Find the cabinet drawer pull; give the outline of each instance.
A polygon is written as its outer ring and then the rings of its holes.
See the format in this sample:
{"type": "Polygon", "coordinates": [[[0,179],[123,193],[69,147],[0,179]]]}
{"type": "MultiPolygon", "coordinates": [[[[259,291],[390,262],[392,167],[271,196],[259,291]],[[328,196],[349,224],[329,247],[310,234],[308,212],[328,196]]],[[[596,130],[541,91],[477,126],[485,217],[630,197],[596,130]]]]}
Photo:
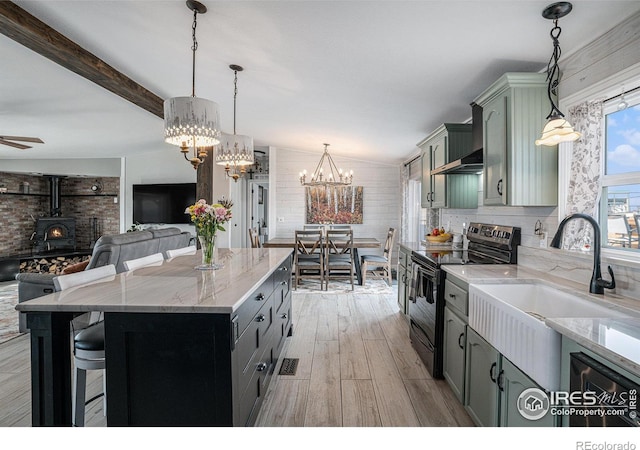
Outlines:
{"type": "Polygon", "coordinates": [[[503,181],[501,178],[498,182],[496,187],[497,189],[498,194],[501,196],[503,195],[502,189],[502,185],[503,181]]]}
{"type": "Polygon", "coordinates": [[[456,298],[456,295],[451,293],[449,293],[449,297],[452,298],[456,298]]]}
{"type": "Polygon", "coordinates": [[[281,316],[282,319],[287,319],[288,317],[287,313],[283,313],[281,316]]]}
{"type": "Polygon", "coordinates": [[[262,362],[258,364],[257,369],[258,372],[261,372],[267,369],[267,364],[263,362],[262,362]]]}
{"type": "Polygon", "coordinates": [[[464,349],[464,345],[461,342],[462,338],[464,337],[464,333],[461,333],[459,336],[458,340],[458,344],[460,349],[464,349]]]}
{"type": "Polygon", "coordinates": [[[490,378],[492,381],[492,382],[496,383],[496,381],[495,374],[494,374],[497,364],[497,362],[493,362],[492,364],[489,372],[490,378]]]}
{"type": "Polygon", "coordinates": [[[265,319],[266,318],[264,314],[261,314],[255,318],[256,322],[263,322],[265,319]]]}
{"type": "Polygon", "coordinates": [[[286,267],[282,267],[281,270],[286,272],[287,270],[288,272],[288,268],[285,266],[286,267]]]}
{"type": "Polygon", "coordinates": [[[282,285],[286,286],[288,283],[287,281],[282,281],[281,284],[282,285]]]}
{"type": "Polygon", "coordinates": [[[265,299],[265,298],[264,294],[261,293],[256,296],[256,301],[261,301],[265,299]]]}
{"type": "Polygon", "coordinates": [[[504,391],[503,380],[504,382],[504,370],[501,370],[498,375],[498,377],[497,384],[500,391],[504,391]]]}

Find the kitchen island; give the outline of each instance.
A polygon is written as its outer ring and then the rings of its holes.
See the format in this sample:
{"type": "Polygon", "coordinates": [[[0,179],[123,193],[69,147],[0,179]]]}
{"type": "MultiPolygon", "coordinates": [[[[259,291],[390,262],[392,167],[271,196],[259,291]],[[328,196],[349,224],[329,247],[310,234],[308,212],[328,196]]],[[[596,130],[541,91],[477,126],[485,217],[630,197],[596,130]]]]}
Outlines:
{"type": "Polygon", "coordinates": [[[108,426],[246,426],[254,423],[286,337],[292,330],[290,285],[292,249],[219,249],[218,259],[225,267],[216,271],[200,271],[193,268],[200,262],[201,254],[180,256],[166,261],[160,266],[143,268],[104,279],[92,284],[55,293],[19,304],[16,309],[27,314],[27,322],[31,332],[32,425],[70,426],[72,409],[71,372],[71,319],[88,311],[100,311],[104,316],[105,330],[107,421],[108,426]]]}

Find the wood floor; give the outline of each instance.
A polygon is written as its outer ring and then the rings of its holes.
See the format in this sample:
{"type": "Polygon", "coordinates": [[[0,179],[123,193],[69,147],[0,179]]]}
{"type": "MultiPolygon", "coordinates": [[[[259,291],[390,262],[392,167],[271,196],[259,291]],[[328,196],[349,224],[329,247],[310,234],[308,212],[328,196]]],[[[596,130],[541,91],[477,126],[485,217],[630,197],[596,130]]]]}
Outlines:
{"type": "MultiPolygon", "coordinates": [[[[385,293],[344,293],[330,294],[310,293],[301,290],[293,293],[294,334],[285,345],[283,356],[299,359],[296,375],[277,375],[277,367],[256,425],[272,427],[375,427],[474,426],[471,420],[444,380],[432,380],[411,346],[408,337],[408,323],[397,307],[395,290],[385,293]]],[[[0,345],[0,426],[30,426],[30,401],[29,340],[26,334],[0,345]]],[[[106,421],[102,413],[102,403],[99,399],[87,407],[86,426],[106,426],[106,421]]],[[[101,391],[102,381],[100,372],[90,371],[89,375],[87,399],[101,391]]]]}

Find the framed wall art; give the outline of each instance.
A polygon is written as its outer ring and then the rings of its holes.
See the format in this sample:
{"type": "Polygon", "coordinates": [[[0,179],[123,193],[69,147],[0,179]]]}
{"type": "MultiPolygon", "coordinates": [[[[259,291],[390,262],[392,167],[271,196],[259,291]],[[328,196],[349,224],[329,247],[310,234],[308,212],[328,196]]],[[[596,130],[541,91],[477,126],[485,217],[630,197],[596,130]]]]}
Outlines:
{"type": "Polygon", "coordinates": [[[315,186],[305,188],[306,204],[306,223],[311,224],[363,224],[363,186],[315,186]]]}

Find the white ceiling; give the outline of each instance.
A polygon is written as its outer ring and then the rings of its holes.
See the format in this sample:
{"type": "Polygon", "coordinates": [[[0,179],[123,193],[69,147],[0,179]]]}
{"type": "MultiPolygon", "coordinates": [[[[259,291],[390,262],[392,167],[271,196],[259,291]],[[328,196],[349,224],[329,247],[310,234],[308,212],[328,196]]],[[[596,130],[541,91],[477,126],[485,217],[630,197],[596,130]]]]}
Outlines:
{"type": "MultiPolygon", "coordinates": [[[[549,35],[553,23],[541,17],[541,12],[551,1],[506,0],[500,1],[406,1],[396,0],[374,1],[219,1],[203,0],[209,11],[197,19],[196,95],[219,103],[223,131],[233,131],[233,74],[228,64],[239,64],[246,69],[238,74],[237,133],[254,136],[255,144],[320,152],[325,141],[334,155],[398,163],[415,152],[415,145],[442,122],[461,122],[471,118],[470,102],[505,71],[538,71],[545,68],[553,47],[549,35]]],[[[0,35],[0,134],[38,136],[46,142],[24,151],[0,145],[0,159],[39,158],[116,157],[175,149],[163,141],[162,120],[153,115],[0,35]]],[[[191,11],[181,1],[75,1],[19,1],[15,3],[162,98],[191,94],[191,11]]],[[[563,57],[571,54],[640,9],[640,1],[609,1],[573,0],[573,13],[560,20],[563,57]]]]}

